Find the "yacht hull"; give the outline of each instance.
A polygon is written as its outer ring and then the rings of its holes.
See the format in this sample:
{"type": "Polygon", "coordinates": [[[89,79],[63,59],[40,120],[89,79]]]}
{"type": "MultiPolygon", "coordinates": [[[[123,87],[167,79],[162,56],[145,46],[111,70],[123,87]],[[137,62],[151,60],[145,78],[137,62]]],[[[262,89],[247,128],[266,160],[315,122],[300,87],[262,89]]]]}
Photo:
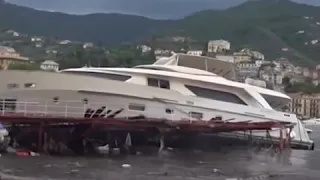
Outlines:
{"type": "MultiPolygon", "coordinates": [[[[166,119],[175,121],[185,119],[192,120],[196,120],[200,119],[206,121],[213,119],[219,118],[224,121],[235,122],[260,122],[277,121],[288,122],[297,124],[294,129],[295,139],[306,142],[312,142],[309,138],[304,128],[294,114],[278,112],[271,109],[265,109],[225,102],[192,96],[187,96],[175,91],[153,87],[98,78],[58,73],[41,72],[9,71],[2,71],[0,74],[0,98],[3,102],[1,107],[2,111],[20,113],[24,115],[40,115],[70,117],[84,117],[87,112],[91,111],[95,115],[86,115],[93,117],[112,117],[123,118],[142,116],[149,118],[166,119]]],[[[266,136],[266,132],[253,132],[258,136],[266,136]]],[[[275,133],[271,135],[278,138],[280,133],[275,133]]]]}
{"type": "MultiPolygon", "coordinates": [[[[135,97],[122,96],[118,95],[87,92],[72,91],[44,90],[34,90],[30,91],[7,92],[6,94],[2,94],[3,97],[10,97],[7,99],[16,99],[14,112],[24,115],[39,115],[67,117],[85,117],[88,110],[92,110],[92,114],[86,117],[102,117],[106,118],[110,117],[123,118],[127,118],[141,116],[152,119],[166,119],[174,121],[186,119],[197,120],[198,118],[193,116],[195,115],[200,116],[199,114],[192,114],[192,112],[203,114],[199,118],[206,121],[218,116],[225,120],[239,122],[251,121],[255,122],[262,121],[267,121],[267,119],[247,116],[246,114],[238,114],[226,112],[221,110],[197,107],[189,105],[183,105],[176,103],[172,103],[162,100],[156,99],[152,100],[135,97]],[[97,113],[96,112],[104,108],[104,110],[97,113]]],[[[297,121],[297,124],[294,128],[291,137],[295,140],[303,143],[312,144],[312,141],[308,137],[301,123],[297,121]]],[[[253,131],[252,136],[266,138],[267,136],[267,131],[253,131]]],[[[276,129],[268,132],[272,138],[277,139],[280,137],[280,130],[276,129]]],[[[234,133],[228,133],[230,136],[237,137],[244,134],[248,136],[250,132],[236,132],[234,133]]]]}

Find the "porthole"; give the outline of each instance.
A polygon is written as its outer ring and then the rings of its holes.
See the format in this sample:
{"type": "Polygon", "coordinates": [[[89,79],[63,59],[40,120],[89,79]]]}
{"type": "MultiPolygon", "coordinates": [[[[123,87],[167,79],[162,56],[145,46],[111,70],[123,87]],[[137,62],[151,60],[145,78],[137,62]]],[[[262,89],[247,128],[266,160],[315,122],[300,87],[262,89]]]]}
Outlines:
{"type": "Polygon", "coordinates": [[[34,88],[36,86],[35,83],[26,83],[24,84],[25,88],[34,88]]]}
{"type": "Polygon", "coordinates": [[[165,111],[167,114],[172,114],[173,112],[173,110],[171,109],[166,108],[165,111]]]}
{"type": "Polygon", "coordinates": [[[59,99],[58,97],[54,97],[53,100],[54,103],[58,103],[59,99]]]}
{"type": "Polygon", "coordinates": [[[84,98],[83,101],[84,104],[88,104],[88,99],[86,98],[84,98]]]}

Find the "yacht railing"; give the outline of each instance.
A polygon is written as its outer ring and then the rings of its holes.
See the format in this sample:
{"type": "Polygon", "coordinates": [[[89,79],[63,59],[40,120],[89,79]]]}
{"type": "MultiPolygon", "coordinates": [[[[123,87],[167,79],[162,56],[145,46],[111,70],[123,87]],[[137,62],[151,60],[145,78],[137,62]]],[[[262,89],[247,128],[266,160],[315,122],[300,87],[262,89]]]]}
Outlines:
{"type": "MultiPolygon", "coordinates": [[[[149,105],[114,102],[97,102],[89,101],[85,99],[81,101],[79,100],[75,100],[47,99],[30,99],[15,101],[15,99],[11,98],[0,97],[0,116],[8,116],[31,117],[73,118],[115,118],[128,119],[141,117],[141,119],[158,119],[176,121],[198,121],[207,122],[211,119],[204,119],[202,113],[197,114],[193,112],[195,110],[191,107],[187,107],[182,109],[174,105],[165,102],[161,105],[156,106],[148,104],[149,105]],[[92,115],[85,116],[89,109],[93,111],[92,115]],[[94,113],[100,109],[100,113],[96,114],[94,113]]],[[[232,120],[220,120],[218,121],[231,123],[235,118],[230,119],[232,120]]],[[[248,123],[255,123],[248,120],[248,123]]],[[[159,102],[163,102],[160,99],[159,102]]]]}
{"type": "MultiPolygon", "coordinates": [[[[178,112],[178,108],[171,105],[157,106],[127,103],[122,103],[114,102],[110,103],[98,102],[89,102],[85,100],[81,101],[77,100],[43,99],[32,99],[16,101],[12,101],[12,98],[0,98],[0,116],[40,117],[65,118],[85,118],[86,111],[89,109],[93,110],[93,115],[99,108],[105,107],[105,109],[99,113],[98,117],[102,118],[106,118],[117,111],[121,111],[121,113],[115,117],[128,118],[132,117],[135,113],[138,116],[144,116],[153,112],[164,112],[159,119],[173,120],[177,120],[178,115],[173,112],[178,112]],[[143,110],[135,109],[130,109],[130,106],[135,106],[133,105],[143,106],[143,110]],[[172,112],[165,113],[167,109],[170,109],[172,112]],[[122,115],[123,114],[127,114],[130,113],[130,117],[122,115]]],[[[183,113],[183,120],[190,120],[188,121],[199,120],[196,118],[192,117],[192,115],[187,113],[183,113]]],[[[181,118],[181,115],[178,117],[181,118]]]]}

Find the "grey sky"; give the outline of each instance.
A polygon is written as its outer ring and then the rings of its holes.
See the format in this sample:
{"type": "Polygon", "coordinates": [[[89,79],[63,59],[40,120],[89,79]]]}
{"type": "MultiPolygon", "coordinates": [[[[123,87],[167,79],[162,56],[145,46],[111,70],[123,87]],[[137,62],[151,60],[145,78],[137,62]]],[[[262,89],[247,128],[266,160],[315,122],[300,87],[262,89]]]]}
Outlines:
{"type": "MultiPolygon", "coordinates": [[[[242,3],[247,0],[5,0],[8,2],[31,7],[38,9],[49,10],[63,12],[73,14],[84,14],[100,12],[108,13],[112,12],[128,14],[135,14],[159,19],[176,18],[181,18],[194,12],[205,9],[222,9],[242,3]]],[[[293,1],[315,5],[320,5],[320,0],[295,0],[293,1]]]]}

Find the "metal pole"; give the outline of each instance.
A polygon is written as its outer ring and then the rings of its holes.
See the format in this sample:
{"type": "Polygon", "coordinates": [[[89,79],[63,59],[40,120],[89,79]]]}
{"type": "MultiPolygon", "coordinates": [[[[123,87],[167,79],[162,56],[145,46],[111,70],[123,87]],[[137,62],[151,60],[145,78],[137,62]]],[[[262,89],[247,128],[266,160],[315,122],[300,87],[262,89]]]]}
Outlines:
{"type": "Polygon", "coordinates": [[[25,100],[24,105],[24,116],[28,115],[27,114],[27,100],[25,100]]]}
{"type": "Polygon", "coordinates": [[[280,131],[280,141],[279,139],[280,145],[279,143],[280,147],[280,153],[283,149],[283,129],[281,126],[280,131]]]}
{"type": "Polygon", "coordinates": [[[38,134],[38,152],[41,152],[43,149],[43,145],[42,147],[43,143],[43,125],[42,121],[39,125],[38,134]]]}
{"type": "Polygon", "coordinates": [[[47,114],[47,99],[45,102],[45,110],[44,111],[46,117],[47,114]]]}
{"type": "Polygon", "coordinates": [[[69,116],[68,115],[68,102],[66,102],[65,109],[65,117],[69,116]]]}
{"type": "Polygon", "coordinates": [[[5,99],[2,99],[2,116],[4,116],[5,108],[5,99]]]}

